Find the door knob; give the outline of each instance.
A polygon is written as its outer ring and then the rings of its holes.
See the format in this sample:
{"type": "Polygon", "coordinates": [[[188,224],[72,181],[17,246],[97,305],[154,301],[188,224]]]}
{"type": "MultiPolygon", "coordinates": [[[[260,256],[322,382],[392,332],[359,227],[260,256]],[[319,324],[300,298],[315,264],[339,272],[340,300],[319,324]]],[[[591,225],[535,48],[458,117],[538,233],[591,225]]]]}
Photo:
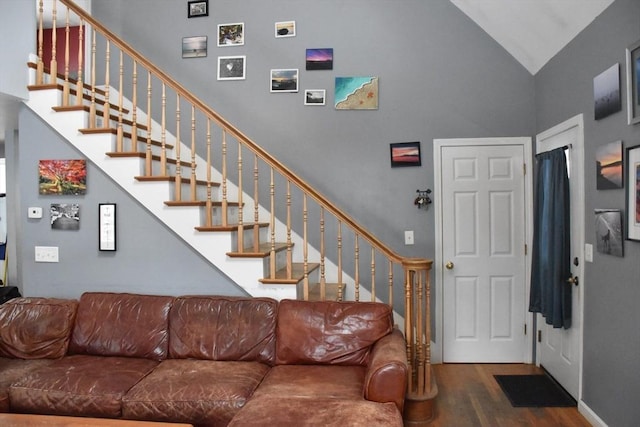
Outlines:
{"type": "Polygon", "coordinates": [[[574,284],[572,285],[578,286],[579,284],[579,278],[576,276],[571,275],[567,280],[567,283],[574,284]]]}
{"type": "Polygon", "coordinates": [[[450,270],[454,268],[454,263],[450,261],[445,264],[445,267],[450,270]]]}

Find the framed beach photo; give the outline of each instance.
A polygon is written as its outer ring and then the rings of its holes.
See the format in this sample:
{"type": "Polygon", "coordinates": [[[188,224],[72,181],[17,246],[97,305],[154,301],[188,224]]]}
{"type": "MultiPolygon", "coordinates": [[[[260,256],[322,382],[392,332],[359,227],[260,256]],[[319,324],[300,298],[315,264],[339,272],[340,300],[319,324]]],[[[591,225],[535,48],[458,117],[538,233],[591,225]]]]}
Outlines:
{"type": "Polygon", "coordinates": [[[201,17],[208,16],[209,12],[208,4],[208,0],[192,0],[188,2],[188,18],[201,17]]]}
{"type": "Polygon", "coordinates": [[[626,49],[627,81],[627,93],[628,115],[628,125],[635,124],[640,122],[640,41],[638,41],[626,49]]]}
{"type": "Polygon", "coordinates": [[[295,21],[284,21],[280,22],[275,22],[275,38],[294,37],[296,34],[296,25],[295,21]]]}
{"type": "Polygon", "coordinates": [[[299,69],[272,69],[270,76],[270,91],[274,93],[291,92],[298,92],[298,81],[299,69]]]}
{"type": "Polygon", "coordinates": [[[322,89],[306,89],[305,94],[304,105],[315,106],[324,106],[326,97],[326,90],[322,89]]]}
{"type": "Polygon", "coordinates": [[[401,143],[390,143],[390,153],[391,167],[421,166],[420,142],[405,142],[401,143]]]}
{"type": "Polygon", "coordinates": [[[217,72],[217,80],[245,80],[246,62],[246,56],[242,55],[243,56],[222,56],[218,57],[217,72]]]}
{"type": "Polygon", "coordinates": [[[305,58],[306,66],[306,70],[333,70],[333,48],[314,48],[312,49],[306,49],[306,54],[305,58]]]}
{"type": "Polygon", "coordinates": [[[237,46],[244,45],[244,23],[230,23],[226,24],[218,24],[218,47],[224,47],[237,46]]]}
{"type": "Polygon", "coordinates": [[[626,148],[626,187],[627,221],[627,240],[640,241],[640,145],[626,148]]]}
{"type": "Polygon", "coordinates": [[[182,58],[192,58],[207,57],[207,36],[195,36],[193,37],[184,37],[182,40],[182,58]]]}

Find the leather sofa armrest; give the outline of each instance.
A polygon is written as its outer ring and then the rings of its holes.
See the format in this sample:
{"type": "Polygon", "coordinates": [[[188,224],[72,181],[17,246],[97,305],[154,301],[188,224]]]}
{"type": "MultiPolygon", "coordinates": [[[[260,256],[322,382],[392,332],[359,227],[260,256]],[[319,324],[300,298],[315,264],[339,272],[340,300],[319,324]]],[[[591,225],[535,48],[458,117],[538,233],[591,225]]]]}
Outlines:
{"type": "Polygon", "coordinates": [[[406,353],[406,342],[401,331],[396,328],[391,333],[382,338],[375,343],[372,350],[366,372],[364,384],[364,395],[365,399],[378,402],[394,402],[402,414],[406,390],[408,365],[406,353]]]}

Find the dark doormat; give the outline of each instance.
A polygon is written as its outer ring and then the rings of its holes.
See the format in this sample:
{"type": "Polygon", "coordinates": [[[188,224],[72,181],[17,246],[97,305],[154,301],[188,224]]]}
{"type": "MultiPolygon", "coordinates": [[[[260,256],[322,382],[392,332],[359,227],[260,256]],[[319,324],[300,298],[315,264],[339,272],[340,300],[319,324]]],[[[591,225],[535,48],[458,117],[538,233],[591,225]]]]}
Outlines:
{"type": "Polygon", "coordinates": [[[513,407],[573,407],[578,406],[576,402],[554,379],[547,375],[493,375],[510,401],[513,407]]]}

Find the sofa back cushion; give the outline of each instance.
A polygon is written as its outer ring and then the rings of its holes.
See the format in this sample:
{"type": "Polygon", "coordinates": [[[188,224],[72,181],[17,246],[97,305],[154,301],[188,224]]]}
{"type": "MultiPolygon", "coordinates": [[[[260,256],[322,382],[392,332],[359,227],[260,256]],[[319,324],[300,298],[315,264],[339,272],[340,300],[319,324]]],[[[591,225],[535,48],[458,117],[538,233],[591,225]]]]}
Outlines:
{"type": "Polygon", "coordinates": [[[59,358],[67,354],[71,332],[76,314],[77,301],[71,300],[44,298],[28,298],[16,298],[0,305],[0,357],[23,359],[50,359],[59,358]]]}
{"type": "Polygon", "coordinates": [[[79,302],[77,317],[70,344],[70,353],[94,355],[132,357],[161,360],[167,357],[168,349],[168,315],[174,297],[130,294],[126,293],[110,293],[90,292],[82,295],[79,302]]]}
{"type": "Polygon", "coordinates": [[[277,301],[267,298],[224,297],[218,296],[187,296],[177,298],[170,311],[170,342],[169,358],[188,358],[223,361],[256,361],[273,365],[275,358],[275,330],[277,311],[277,301]]]}
{"type": "Polygon", "coordinates": [[[393,324],[391,308],[387,304],[370,302],[332,302],[328,301],[318,302],[290,300],[282,300],[279,305],[277,328],[276,364],[319,364],[366,365],[371,346],[378,340],[392,332],[393,324]]]}

